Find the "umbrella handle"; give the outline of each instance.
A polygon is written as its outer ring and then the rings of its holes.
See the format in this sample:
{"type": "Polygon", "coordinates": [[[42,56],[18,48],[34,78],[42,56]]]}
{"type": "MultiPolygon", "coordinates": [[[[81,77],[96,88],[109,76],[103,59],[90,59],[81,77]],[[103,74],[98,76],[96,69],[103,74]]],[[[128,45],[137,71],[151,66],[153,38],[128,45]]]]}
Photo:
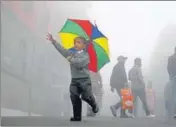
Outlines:
{"type": "Polygon", "coordinates": [[[94,24],[96,25],[96,20],[94,20],[94,24]]]}

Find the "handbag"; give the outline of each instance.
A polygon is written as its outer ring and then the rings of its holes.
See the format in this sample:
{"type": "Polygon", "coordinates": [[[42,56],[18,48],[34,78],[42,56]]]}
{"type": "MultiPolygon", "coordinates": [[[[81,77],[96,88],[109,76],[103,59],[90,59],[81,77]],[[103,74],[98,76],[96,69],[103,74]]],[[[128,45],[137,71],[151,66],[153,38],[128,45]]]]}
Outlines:
{"type": "Polygon", "coordinates": [[[121,93],[122,103],[122,109],[133,109],[134,107],[134,101],[133,103],[134,99],[132,93],[131,88],[130,88],[126,86],[125,88],[121,89],[121,93]]]}

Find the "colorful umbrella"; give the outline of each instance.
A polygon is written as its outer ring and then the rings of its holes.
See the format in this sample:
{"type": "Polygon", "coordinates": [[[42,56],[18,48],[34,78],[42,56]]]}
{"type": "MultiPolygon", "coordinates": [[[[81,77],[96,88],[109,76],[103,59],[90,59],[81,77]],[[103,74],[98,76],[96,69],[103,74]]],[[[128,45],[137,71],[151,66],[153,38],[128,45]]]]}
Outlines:
{"type": "Polygon", "coordinates": [[[74,39],[79,36],[86,38],[86,40],[92,40],[87,45],[87,51],[89,55],[90,59],[89,69],[94,72],[95,72],[99,71],[102,67],[110,61],[109,56],[108,39],[99,31],[97,27],[92,24],[89,20],[82,20],[72,19],[68,19],[63,27],[59,33],[59,35],[61,39],[62,44],[65,49],[72,50],[74,43],[74,39]]]}

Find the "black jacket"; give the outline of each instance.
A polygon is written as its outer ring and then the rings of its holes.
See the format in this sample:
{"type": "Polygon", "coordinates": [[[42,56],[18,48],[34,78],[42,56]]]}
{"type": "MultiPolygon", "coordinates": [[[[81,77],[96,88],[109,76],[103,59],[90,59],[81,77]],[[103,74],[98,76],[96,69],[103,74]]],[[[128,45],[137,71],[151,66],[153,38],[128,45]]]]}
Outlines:
{"type": "Polygon", "coordinates": [[[167,68],[169,75],[170,79],[171,79],[176,76],[176,52],[175,54],[169,57],[168,62],[167,68]]]}
{"type": "Polygon", "coordinates": [[[124,63],[120,62],[118,62],[113,69],[112,74],[110,80],[110,84],[112,88],[123,88],[127,82],[127,75],[125,69],[124,63]]]}

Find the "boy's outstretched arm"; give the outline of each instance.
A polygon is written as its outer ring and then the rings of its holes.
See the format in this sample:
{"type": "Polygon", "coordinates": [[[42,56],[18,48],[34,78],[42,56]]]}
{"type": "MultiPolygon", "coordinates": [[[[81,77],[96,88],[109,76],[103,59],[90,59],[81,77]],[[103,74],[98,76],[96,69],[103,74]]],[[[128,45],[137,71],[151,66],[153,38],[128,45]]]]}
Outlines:
{"type": "Polygon", "coordinates": [[[67,50],[62,47],[58,42],[55,41],[57,40],[54,40],[51,34],[49,34],[47,35],[47,39],[48,41],[49,39],[50,43],[51,41],[54,46],[60,53],[62,55],[66,58],[70,55],[72,54],[67,50]]]}
{"type": "Polygon", "coordinates": [[[90,56],[86,53],[85,53],[80,57],[78,58],[74,57],[70,57],[69,61],[71,65],[73,65],[78,68],[82,68],[86,67],[89,63],[90,62],[89,57],[90,56]]]}
{"type": "Polygon", "coordinates": [[[71,54],[68,50],[64,49],[59,43],[54,40],[53,39],[52,43],[54,46],[60,53],[62,55],[66,58],[71,54]]]}

